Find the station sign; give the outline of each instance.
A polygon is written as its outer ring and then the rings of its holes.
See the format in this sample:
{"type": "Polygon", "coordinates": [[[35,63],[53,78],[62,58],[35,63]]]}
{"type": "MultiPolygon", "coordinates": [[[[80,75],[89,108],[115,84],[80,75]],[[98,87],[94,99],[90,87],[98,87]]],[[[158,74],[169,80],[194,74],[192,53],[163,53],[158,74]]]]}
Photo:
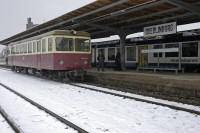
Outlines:
{"type": "Polygon", "coordinates": [[[173,34],[177,33],[177,26],[176,22],[173,22],[169,23],[164,23],[166,24],[157,25],[146,27],[144,29],[144,37],[148,37],[159,36],[164,35],[173,34]]]}

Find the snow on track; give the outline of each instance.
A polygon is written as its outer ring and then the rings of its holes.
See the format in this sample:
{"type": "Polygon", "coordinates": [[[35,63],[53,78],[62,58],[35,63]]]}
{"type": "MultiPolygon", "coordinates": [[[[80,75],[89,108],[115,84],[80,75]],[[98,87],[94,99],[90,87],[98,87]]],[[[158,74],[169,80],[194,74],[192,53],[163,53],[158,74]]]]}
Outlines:
{"type": "Polygon", "coordinates": [[[0,104],[1,106],[7,113],[20,127],[25,133],[40,133],[38,132],[47,133],[77,133],[74,130],[61,123],[54,118],[50,116],[46,113],[45,112],[40,110],[36,107],[32,105],[26,101],[7,90],[3,87],[0,87],[0,98],[1,96],[0,104]]]}
{"type": "Polygon", "coordinates": [[[109,95],[102,93],[92,91],[52,81],[45,80],[30,76],[19,74],[4,70],[0,70],[0,82],[5,84],[28,97],[69,120],[79,126],[92,133],[148,133],[197,133],[200,129],[200,116],[185,112],[181,111],[174,110],[169,108],[151,104],[137,101],[129,99],[124,99],[120,97],[109,95]]]}
{"type": "Polygon", "coordinates": [[[0,133],[15,133],[12,128],[11,128],[7,122],[0,113],[0,133]]]}

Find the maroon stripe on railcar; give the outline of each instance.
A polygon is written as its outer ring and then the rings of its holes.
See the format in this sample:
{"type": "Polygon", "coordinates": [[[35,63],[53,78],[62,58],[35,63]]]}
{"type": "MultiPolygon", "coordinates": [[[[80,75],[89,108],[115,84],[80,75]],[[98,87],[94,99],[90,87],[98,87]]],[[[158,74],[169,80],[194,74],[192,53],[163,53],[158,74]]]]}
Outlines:
{"type": "Polygon", "coordinates": [[[86,69],[90,69],[91,67],[91,54],[75,53],[54,53],[54,70],[69,70],[86,69]]]}

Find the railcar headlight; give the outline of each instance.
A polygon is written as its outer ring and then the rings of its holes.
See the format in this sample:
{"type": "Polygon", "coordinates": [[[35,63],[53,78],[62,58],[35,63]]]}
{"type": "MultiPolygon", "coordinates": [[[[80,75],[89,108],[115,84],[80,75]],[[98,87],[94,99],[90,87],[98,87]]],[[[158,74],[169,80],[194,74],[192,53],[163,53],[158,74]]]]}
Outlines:
{"type": "Polygon", "coordinates": [[[85,59],[84,64],[87,65],[88,63],[87,59],[86,61],[85,59]]]}
{"type": "Polygon", "coordinates": [[[60,60],[59,64],[62,65],[64,64],[64,61],[62,60],[60,60]]]}

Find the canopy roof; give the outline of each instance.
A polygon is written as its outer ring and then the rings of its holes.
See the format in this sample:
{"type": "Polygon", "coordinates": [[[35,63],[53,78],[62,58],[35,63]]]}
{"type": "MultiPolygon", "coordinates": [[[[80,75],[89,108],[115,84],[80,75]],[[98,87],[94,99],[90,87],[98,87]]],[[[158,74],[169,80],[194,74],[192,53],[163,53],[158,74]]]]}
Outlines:
{"type": "Polygon", "coordinates": [[[143,31],[143,27],[169,22],[176,21],[178,25],[191,23],[200,21],[200,0],[99,0],[92,3],[71,12],[65,14],[59,17],[28,30],[13,36],[4,40],[0,41],[0,43],[5,45],[11,42],[18,41],[24,39],[50,31],[57,29],[66,30],[70,30],[85,31],[90,33],[92,38],[98,38],[107,37],[113,35],[118,35],[124,33],[129,34],[143,31]]]}

